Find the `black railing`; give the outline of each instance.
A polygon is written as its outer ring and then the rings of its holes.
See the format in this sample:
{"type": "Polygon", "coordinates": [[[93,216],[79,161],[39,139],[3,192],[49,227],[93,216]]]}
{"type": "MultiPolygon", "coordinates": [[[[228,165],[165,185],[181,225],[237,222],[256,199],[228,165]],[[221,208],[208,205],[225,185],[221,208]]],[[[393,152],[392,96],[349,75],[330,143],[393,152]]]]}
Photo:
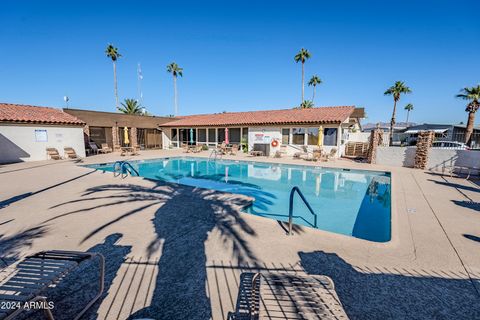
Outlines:
{"type": "Polygon", "coordinates": [[[139,173],[129,162],[125,161],[116,161],[113,166],[113,170],[114,174],[115,177],[121,175],[124,179],[128,174],[132,175],[132,173],[135,173],[139,177],[139,173]]]}
{"type": "Polygon", "coordinates": [[[307,207],[312,215],[314,216],[314,224],[313,224],[316,229],[317,225],[317,215],[313,210],[311,206],[303,194],[297,186],[294,186],[291,190],[290,194],[289,207],[289,216],[288,225],[289,223],[288,234],[292,236],[292,227],[293,221],[292,223],[293,217],[293,203],[295,192],[297,192],[300,197],[307,207]]]}

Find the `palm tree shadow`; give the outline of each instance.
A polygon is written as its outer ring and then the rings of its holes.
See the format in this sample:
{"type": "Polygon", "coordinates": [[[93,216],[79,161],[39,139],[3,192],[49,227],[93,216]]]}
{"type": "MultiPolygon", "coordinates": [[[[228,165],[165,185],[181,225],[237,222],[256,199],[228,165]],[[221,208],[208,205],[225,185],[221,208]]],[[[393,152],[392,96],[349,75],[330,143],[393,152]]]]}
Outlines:
{"type": "Polygon", "coordinates": [[[218,232],[224,246],[231,247],[233,258],[241,262],[250,261],[255,263],[256,258],[250,247],[243,237],[244,233],[255,237],[255,232],[240,216],[239,208],[247,204],[247,201],[213,191],[183,187],[179,187],[172,198],[157,210],[152,221],[155,229],[156,237],[149,245],[147,254],[151,256],[161,251],[161,255],[158,265],[158,275],[151,305],[135,313],[131,318],[182,319],[206,319],[211,318],[211,308],[210,301],[206,294],[206,284],[207,280],[206,265],[207,260],[205,244],[210,234],[218,232]]]}
{"type": "MultiPolygon", "coordinates": [[[[206,288],[207,277],[206,270],[207,257],[205,244],[209,237],[218,237],[223,245],[239,263],[248,262],[255,264],[257,260],[244,236],[256,236],[255,232],[241,216],[240,210],[252,202],[246,197],[158,181],[151,181],[155,183],[155,187],[144,187],[136,185],[107,185],[91,188],[85,191],[84,198],[74,201],[78,204],[85,204],[84,208],[62,214],[54,219],[61,219],[69,215],[90,213],[99,208],[112,208],[127,203],[138,203],[137,207],[99,226],[86,235],[82,242],[93,237],[100,232],[152,206],[159,206],[152,219],[155,236],[146,249],[146,254],[149,259],[159,255],[158,271],[150,306],[142,309],[135,313],[131,318],[180,319],[205,319],[211,317],[211,307],[206,288]],[[110,202],[89,206],[90,201],[111,198],[110,202]]],[[[63,202],[55,207],[67,204],[63,202]]],[[[143,230],[134,230],[135,233],[143,230]]]]}
{"type": "Polygon", "coordinates": [[[47,233],[49,229],[45,224],[38,226],[23,230],[11,236],[6,236],[0,233],[0,268],[2,263],[5,266],[14,262],[20,258],[21,252],[27,248],[32,246],[34,240],[43,237],[47,233]]]}

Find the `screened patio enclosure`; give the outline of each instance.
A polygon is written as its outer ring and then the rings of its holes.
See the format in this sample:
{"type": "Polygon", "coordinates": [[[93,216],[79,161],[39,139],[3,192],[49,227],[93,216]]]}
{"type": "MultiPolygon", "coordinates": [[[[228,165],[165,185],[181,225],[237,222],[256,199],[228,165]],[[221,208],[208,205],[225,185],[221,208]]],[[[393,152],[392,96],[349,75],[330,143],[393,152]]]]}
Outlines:
{"type": "Polygon", "coordinates": [[[243,138],[246,143],[248,135],[248,128],[227,128],[223,127],[224,128],[171,128],[171,142],[174,147],[178,147],[184,144],[191,145],[203,144],[214,147],[226,141],[227,135],[227,129],[228,129],[228,144],[241,144],[243,138]]]}

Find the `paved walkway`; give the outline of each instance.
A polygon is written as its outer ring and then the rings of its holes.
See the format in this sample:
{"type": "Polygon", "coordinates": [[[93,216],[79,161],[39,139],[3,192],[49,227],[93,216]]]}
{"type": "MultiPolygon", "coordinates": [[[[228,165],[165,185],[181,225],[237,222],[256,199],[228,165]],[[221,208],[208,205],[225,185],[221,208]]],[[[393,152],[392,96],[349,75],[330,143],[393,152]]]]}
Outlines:
{"type": "MultiPolygon", "coordinates": [[[[14,261],[29,253],[45,249],[93,250],[103,253],[107,259],[106,296],[90,313],[90,318],[115,319],[136,318],[221,319],[234,308],[239,276],[242,271],[269,270],[306,274],[322,274],[330,276],[335,282],[338,294],[350,318],[355,319],[467,319],[480,318],[480,188],[472,182],[404,168],[388,168],[338,160],[324,165],[342,167],[392,171],[392,242],[375,243],[309,228],[300,228],[295,236],[289,238],[277,222],[240,212],[240,207],[250,200],[246,197],[150,181],[135,177],[122,179],[83,167],[72,161],[24,163],[0,166],[0,248],[4,262],[14,261]]],[[[142,152],[138,159],[166,156],[186,155],[176,150],[142,152]]],[[[117,153],[86,158],[83,163],[98,163],[121,159],[117,153]]],[[[316,165],[302,160],[281,159],[285,163],[316,165]]],[[[249,158],[248,160],[275,161],[279,159],[249,158]]],[[[65,303],[67,309],[74,313],[75,308],[65,303]]]]}

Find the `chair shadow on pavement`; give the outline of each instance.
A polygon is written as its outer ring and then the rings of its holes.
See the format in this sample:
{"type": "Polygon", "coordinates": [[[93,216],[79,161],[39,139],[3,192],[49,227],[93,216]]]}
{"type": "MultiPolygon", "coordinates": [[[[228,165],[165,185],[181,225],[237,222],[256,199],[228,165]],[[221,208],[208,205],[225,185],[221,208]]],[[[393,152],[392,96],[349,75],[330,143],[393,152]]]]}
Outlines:
{"type": "Polygon", "coordinates": [[[347,314],[352,319],[472,319],[480,319],[480,295],[471,280],[457,272],[451,271],[437,271],[421,269],[408,269],[393,267],[354,267],[334,253],[328,253],[320,251],[312,252],[299,252],[302,266],[308,274],[326,275],[333,279],[336,290],[347,314]]]}

